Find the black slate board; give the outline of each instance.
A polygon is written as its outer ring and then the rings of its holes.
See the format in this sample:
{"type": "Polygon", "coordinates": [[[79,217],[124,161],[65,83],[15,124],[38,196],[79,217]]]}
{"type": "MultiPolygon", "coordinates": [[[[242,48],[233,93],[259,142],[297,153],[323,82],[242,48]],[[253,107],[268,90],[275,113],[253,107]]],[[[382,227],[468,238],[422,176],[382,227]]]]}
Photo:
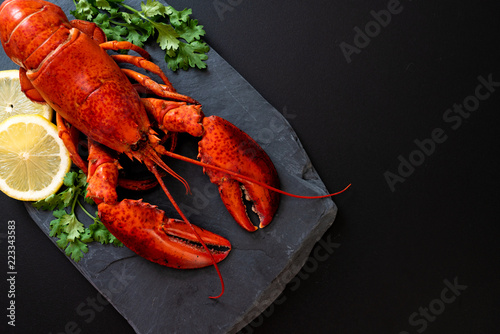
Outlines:
{"type": "MultiPolygon", "coordinates": [[[[187,196],[180,182],[167,180],[169,188],[193,223],[226,237],[232,242],[233,249],[228,258],[219,265],[226,285],[226,293],[219,300],[211,300],[207,296],[219,294],[220,286],[215,270],[211,267],[197,270],[176,270],[160,266],[142,259],[128,249],[94,244],[76,267],[96,288],[129,322],[138,333],[234,333],[247,324],[276,299],[284,288],[304,264],[313,246],[333,222],[337,209],[332,200],[303,200],[282,196],[280,207],[274,220],[266,229],[251,233],[245,232],[233,221],[216,194],[216,189],[198,167],[175,161],[166,162],[188,180],[194,195],[187,196]]],[[[283,189],[296,194],[319,195],[328,193],[311,164],[296,135],[282,115],[268,103],[226,62],[212,49],[209,54],[208,70],[168,73],[172,82],[179,92],[192,96],[203,104],[205,115],[216,114],[227,119],[256,139],[275,163],[283,189]]],[[[177,217],[160,188],[139,195],[147,201],[158,206],[172,216],[177,217]]],[[[36,210],[27,202],[26,208],[33,219],[47,235],[52,214],[36,210]]],[[[196,157],[196,147],[193,139],[183,136],[188,145],[179,148],[180,153],[196,157]]],[[[148,49],[157,64],[166,69],[161,51],[151,45],[148,49]]],[[[16,68],[3,53],[0,62],[1,70],[16,68]]],[[[69,13],[72,4],[53,1],[69,13]]]]}

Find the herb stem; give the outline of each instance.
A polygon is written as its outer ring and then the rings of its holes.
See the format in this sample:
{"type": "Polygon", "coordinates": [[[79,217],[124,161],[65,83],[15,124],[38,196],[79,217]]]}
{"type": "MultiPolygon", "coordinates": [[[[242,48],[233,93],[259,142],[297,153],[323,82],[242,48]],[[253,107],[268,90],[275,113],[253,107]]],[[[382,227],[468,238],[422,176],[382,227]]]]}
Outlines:
{"type": "MultiPolygon", "coordinates": [[[[122,6],[130,11],[131,11],[137,14],[141,17],[145,19],[147,19],[147,17],[146,17],[139,11],[125,4],[121,4],[121,6],[122,6]]],[[[152,22],[149,20],[148,20],[148,21],[152,22]]]]}
{"type": "Polygon", "coordinates": [[[90,217],[90,218],[95,219],[95,216],[91,215],[84,207],[79,201],[77,201],[80,207],[84,212],[86,214],[90,217]]]}
{"type": "Polygon", "coordinates": [[[139,16],[143,19],[149,22],[154,25],[155,23],[155,22],[141,12],[125,4],[121,4],[123,7],[133,12],[139,16]]]}
{"type": "Polygon", "coordinates": [[[134,26],[130,24],[116,21],[114,20],[110,20],[109,22],[114,24],[115,25],[124,27],[128,29],[133,29],[142,31],[141,32],[141,33],[145,33],[147,32],[146,29],[143,28],[139,26],[134,26]]]}
{"type": "Polygon", "coordinates": [[[80,193],[80,189],[77,189],[74,196],[73,201],[71,208],[71,214],[75,214],[74,213],[75,206],[78,201],[78,197],[80,193]]]}

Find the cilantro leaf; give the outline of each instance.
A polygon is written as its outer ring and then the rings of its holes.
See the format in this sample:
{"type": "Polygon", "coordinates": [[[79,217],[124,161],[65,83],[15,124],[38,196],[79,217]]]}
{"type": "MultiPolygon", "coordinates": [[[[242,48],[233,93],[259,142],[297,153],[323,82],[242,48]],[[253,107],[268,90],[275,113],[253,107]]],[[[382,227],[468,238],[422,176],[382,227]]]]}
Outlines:
{"type": "Polygon", "coordinates": [[[149,35],[140,33],[139,31],[135,29],[132,29],[128,31],[128,34],[126,38],[127,40],[136,45],[142,47],[149,37],[149,35]]]}
{"type": "Polygon", "coordinates": [[[63,180],[64,185],[68,187],[70,187],[74,185],[75,181],[77,178],[77,173],[73,171],[69,171],[65,176],[63,180]]]}
{"type": "Polygon", "coordinates": [[[87,185],[87,178],[85,174],[81,171],[79,171],[77,178],[76,182],[77,180],[76,186],[85,188],[87,185]]]}
{"type": "Polygon", "coordinates": [[[70,205],[74,198],[75,194],[75,187],[69,187],[67,190],[60,193],[59,196],[60,203],[59,208],[67,207],[70,205]]]}
{"type": "Polygon", "coordinates": [[[141,3],[142,14],[149,17],[152,17],[156,15],[160,15],[162,16],[164,15],[166,11],[166,7],[161,3],[157,1],[153,0],[147,0],[146,4],[142,2],[141,3]]]}
{"type": "Polygon", "coordinates": [[[203,62],[209,57],[204,53],[208,51],[209,47],[204,43],[197,41],[195,41],[189,44],[182,43],[179,48],[178,54],[174,57],[166,58],[170,68],[171,68],[175,71],[178,67],[186,70],[190,67],[197,67],[200,69],[206,68],[206,63],[203,62]]]}
{"type": "Polygon", "coordinates": [[[191,43],[197,40],[198,40],[202,39],[200,38],[205,35],[205,31],[203,30],[203,26],[199,25],[197,20],[190,20],[185,24],[181,25],[176,29],[179,34],[180,37],[184,39],[187,43],[191,43]]]}
{"type": "Polygon", "coordinates": [[[122,247],[124,246],[122,242],[115,237],[115,236],[110,233],[109,239],[109,243],[114,245],[116,247],[122,247]]]}
{"type": "Polygon", "coordinates": [[[83,0],[84,1],[81,0],[76,3],[75,4],[75,10],[70,12],[75,18],[83,20],[91,21],[95,15],[99,12],[97,8],[87,1],[83,0]]]}
{"type": "Polygon", "coordinates": [[[123,246],[123,244],[110,233],[105,226],[99,219],[96,212],[95,216],[90,215],[80,202],[85,195],[85,202],[91,204],[95,204],[90,197],[86,197],[87,189],[86,175],[81,171],[77,172],[71,171],[65,175],[64,181],[65,189],[42,200],[34,203],[33,206],[38,209],[51,211],[55,219],[50,222],[50,229],[49,236],[57,238],[56,244],[69,256],[77,263],[89,249],[86,244],[95,241],[105,244],[111,243],[115,246],[123,246]],[[77,203],[84,213],[91,217],[95,221],[88,228],[78,219],[75,210],[77,203]]]}
{"type": "Polygon", "coordinates": [[[57,210],[53,211],[53,213],[54,217],[58,218],[62,218],[66,213],[67,215],[66,210],[62,209],[57,210]]]}
{"type": "Polygon", "coordinates": [[[168,6],[167,14],[169,17],[170,21],[172,25],[177,27],[181,25],[183,24],[181,23],[187,23],[189,19],[189,17],[192,13],[192,9],[185,9],[181,11],[178,11],[171,6],[168,6]]]}
{"type": "Polygon", "coordinates": [[[91,231],[91,233],[93,240],[97,241],[103,244],[108,244],[109,242],[109,236],[111,235],[104,225],[99,221],[95,221],[92,225],[89,226],[89,231],[91,231]]]}
{"type": "Polygon", "coordinates": [[[69,242],[67,239],[67,234],[65,233],[61,233],[59,234],[59,238],[56,242],[56,243],[61,249],[65,249],[67,246],[69,242]]]}
{"type": "Polygon", "coordinates": [[[62,231],[64,227],[61,221],[61,219],[55,219],[50,222],[51,232],[50,230],[49,236],[53,237],[58,235],[61,234],[62,231]]]}
{"type": "Polygon", "coordinates": [[[61,220],[61,224],[65,225],[64,230],[68,235],[67,234],[67,239],[70,241],[74,241],[79,238],[81,234],[85,232],[84,226],[77,218],[75,214],[67,214],[60,218],[61,220]]]}
{"type": "Polygon", "coordinates": [[[155,40],[166,54],[165,59],[169,68],[174,71],[180,68],[186,70],[191,67],[202,69],[207,68],[204,62],[207,58],[208,46],[200,47],[197,41],[204,44],[201,39],[205,34],[203,26],[198,24],[197,20],[191,19],[192,9],[178,11],[171,6],[167,6],[156,0],[147,0],[140,4],[141,11],[122,3],[125,0],[75,0],[75,10],[71,11],[75,18],[94,22],[103,30],[109,40],[128,41],[142,48],[147,41],[155,40]]]}
{"type": "Polygon", "coordinates": [[[69,256],[76,262],[80,261],[84,254],[88,252],[88,246],[84,243],[78,239],[76,240],[68,243],[67,247],[65,249],[65,254],[69,256]]]}
{"type": "Polygon", "coordinates": [[[159,22],[157,23],[152,23],[158,32],[157,42],[163,50],[174,50],[178,49],[180,43],[178,39],[179,36],[172,26],[164,23],[159,22]]]}
{"type": "Polygon", "coordinates": [[[109,3],[107,2],[109,1],[103,0],[96,0],[96,6],[101,9],[111,9],[111,7],[109,3]]]}
{"type": "Polygon", "coordinates": [[[92,237],[92,233],[89,228],[85,228],[85,232],[80,235],[80,240],[84,243],[90,243],[94,241],[95,241],[92,237]]]}
{"type": "Polygon", "coordinates": [[[38,201],[34,203],[33,204],[34,207],[38,209],[49,210],[54,210],[59,204],[59,197],[55,194],[50,195],[50,196],[43,200],[38,201]]]}

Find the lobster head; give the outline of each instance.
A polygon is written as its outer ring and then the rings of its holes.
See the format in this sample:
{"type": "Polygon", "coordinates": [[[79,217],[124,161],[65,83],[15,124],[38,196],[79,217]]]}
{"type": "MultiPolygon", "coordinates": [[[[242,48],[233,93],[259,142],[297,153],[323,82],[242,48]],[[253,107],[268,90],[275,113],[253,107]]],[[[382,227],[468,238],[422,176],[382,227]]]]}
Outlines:
{"type": "Polygon", "coordinates": [[[26,69],[35,69],[40,64],[38,52],[43,51],[43,44],[50,38],[63,26],[70,30],[71,26],[65,14],[58,6],[43,0],[5,0],[0,7],[0,37],[2,45],[8,57],[18,65],[26,69]],[[28,64],[33,64],[37,66],[28,66],[28,64]]]}

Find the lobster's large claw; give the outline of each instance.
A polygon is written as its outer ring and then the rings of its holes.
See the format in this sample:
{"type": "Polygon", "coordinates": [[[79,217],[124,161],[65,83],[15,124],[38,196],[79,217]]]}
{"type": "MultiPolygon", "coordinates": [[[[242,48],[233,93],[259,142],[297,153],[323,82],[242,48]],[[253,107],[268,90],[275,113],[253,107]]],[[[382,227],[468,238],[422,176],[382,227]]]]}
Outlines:
{"type": "MultiPolygon", "coordinates": [[[[188,224],[181,220],[165,217],[165,212],[152,205],[139,200],[130,200],[126,199],[114,204],[101,203],[98,207],[99,215],[101,220],[112,234],[120,240],[127,247],[141,256],[151,261],[173,268],[186,269],[198,268],[213,265],[211,257],[204,249],[188,224]]],[[[216,234],[193,225],[193,227],[203,240],[212,254],[215,261],[220,262],[228,255],[231,248],[230,241],[216,234]]]]}
{"type": "MultiPolygon", "coordinates": [[[[205,132],[202,139],[199,143],[199,157],[202,162],[229,170],[252,178],[275,188],[279,188],[279,181],[276,169],[270,158],[260,146],[248,135],[229,122],[217,116],[211,116],[203,119],[203,125],[205,132]]],[[[247,231],[254,231],[258,229],[253,224],[247,215],[247,209],[243,200],[243,196],[252,203],[252,210],[258,215],[260,222],[259,228],[263,228],[270,223],[278,207],[279,201],[279,194],[256,184],[246,181],[241,182],[226,173],[205,168],[203,169],[210,178],[211,182],[218,185],[220,195],[226,207],[235,220],[247,231]]]]}

